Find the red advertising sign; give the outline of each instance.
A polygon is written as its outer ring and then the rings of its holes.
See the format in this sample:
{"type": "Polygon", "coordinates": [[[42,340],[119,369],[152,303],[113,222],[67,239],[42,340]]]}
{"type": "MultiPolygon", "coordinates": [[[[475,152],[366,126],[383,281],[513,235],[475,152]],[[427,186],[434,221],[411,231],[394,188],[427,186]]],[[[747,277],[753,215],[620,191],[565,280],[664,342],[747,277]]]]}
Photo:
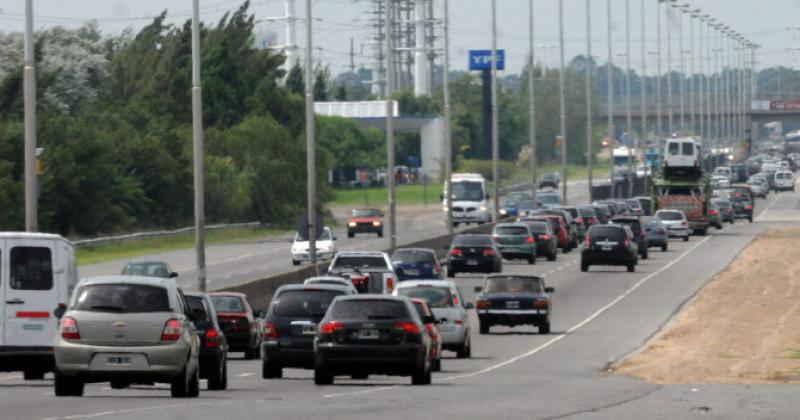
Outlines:
{"type": "Polygon", "coordinates": [[[800,110],[800,100],[776,100],[770,102],[770,110],[800,110]]]}

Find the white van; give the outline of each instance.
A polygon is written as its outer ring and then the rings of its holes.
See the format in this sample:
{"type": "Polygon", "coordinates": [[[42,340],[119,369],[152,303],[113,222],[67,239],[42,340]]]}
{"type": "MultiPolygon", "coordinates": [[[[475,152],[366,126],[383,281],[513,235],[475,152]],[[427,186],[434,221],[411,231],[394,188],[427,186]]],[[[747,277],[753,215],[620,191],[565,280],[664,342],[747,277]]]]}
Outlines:
{"type": "Polygon", "coordinates": [[[731,168],[727,166],[723,166],[725,167],[718,167],[714,169],[713,175],[723,176],[723,177],[727,178],[729,182],[733,182],[733,173],[731,168]]]}
{"type": "Polygon", "coordinates": [[[70,296],[78,280],[77,267],[74,251],[70,242],[59,235],[36,233],[0,232],[0,371],[23,371],[25,379],[40,379],[54,367],[53,342],[59,321],[57,316],[63,313],[70,296]]]}
{"type": "Polygon", "coordinates": [[[482,175],[474,173],[462,173],[458,174],[452,174],[452,184],[453,182],[452,194],[448,195],[447,192],[449,189],[447,185],[444,186],[444,193],[442,196],[444,206],[445,216],[447,211],[447,199],[452,199],[453,225],[457,226],[461,223],[487,223],[491,221],[492,213],[492,207],[489,201],[490,197],[486,190],[486,181],[482,175]]]}
{"type": "Polygon", "coordinates": [[[695,178],[700,176],[702,172],[701,163],[701,149],[697,141],[691,137],[685,138],[671,138],[666,141],[663,157],[664,162],[663,165],[664,177],[668,179],[684,176],[695,178]]]}

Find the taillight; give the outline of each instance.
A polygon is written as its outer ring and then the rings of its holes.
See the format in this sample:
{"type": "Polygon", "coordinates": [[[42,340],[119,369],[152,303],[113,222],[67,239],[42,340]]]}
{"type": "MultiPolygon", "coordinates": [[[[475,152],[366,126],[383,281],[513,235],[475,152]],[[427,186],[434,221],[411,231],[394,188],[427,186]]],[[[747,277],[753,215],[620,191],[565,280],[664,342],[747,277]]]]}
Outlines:
{"type": "Polygon", "coordinates": [[[498,241],[499,237],[498,235],[494,234],[493,236],[492,234],[492,238],[494,241],[498,241]]]}
{"type": "Polygon", "coordinates": [[[631,242],[630,238],[626,238],[624,242],[625,247],[629,247],[631,246],[631,242]]]}
{"type": "Polygon", "coordinates": [[[538,300],[533,302],[533,306],[537,308],[547,308],[548,304],[549,303],[545,300],[538,300]]]}
{"type": "Polygon", "coordinates": [[[418,326],[414,323],[408,322],[397,322],[393,328],[397,331],[401,331],[410,334],[419,334],[420,330],[418,326]]]}
{"type": "Polygon", "coordinates": [[[490,257],[488,256],[493,256],[495,255],[495,251],[492,249],[484,249],[483,252],[483,256],[490,257]]]}
{"type": "Polygon", "coordinates": [[[753,205],[752,204],[748,204],[747,208],[748,210],[752,210],[753,209],[753,205]]]}
{"type": "Polygon", "coordinates": [[[583,246],[586,248],[590,247],[590,243],[591,243],[589,235],[586,235],[584,241],[583,246]]]}
{"type": "Polygon", "coordinates": [[[479,309],[488,309],[490,305],[490,302],[487,300],[478,300],[476,303],[476,308],[479,309]]]}
{"type": "Polygon", "coordinates": [[[461,249],[455,248],[450,251],[450,255],[452,256],[461,257],[463,256],[463,252],[461,249]]]}
{"type": "Polygon", "coordinates": [[[434,265],[433,272],[436,273],[440,273],[441,271],[441,267],[439,263],[437,263],[434,265]]]}
{"type": "Polygon", "coordinates": [[[205,334],[205,342],[204,344],[206,348],[218,348],[220,336],[218,331],[212,327],[211,329],[207,330],[205,334]]]}
{"type": "Polygon", "coordinates": [[[278,337],[276,326],[272,323],[266,323],[263,327],[262,332],[262,336],[264,340],[271,341],[277,341],[278,337]]]}
{"type": "Polygon", "coordinates": [[[171,319],[166,322],[161,338],[161,341],[176,341],[183,335],[184,329],[183,324],[180,320],[176,319],[171,319]]]}
{"type": "Polygon", "coordinates": [[[716,210],[711,210],[710,213],[712,215],[717,215],[719,212],[716,210]]]}
{"type": "Polygon", "coordinates": [[[457,307],[459,304],[459,300],[457,295],[455,294],[453,294],[453,306],[457,307]]]}
{"type": "Polygon", "coordinates": [[[544,241],[548,241],[550,240],[550,236],[546,234],[542,234],[544,235],[540,235],[540,238],[544,241]]]}
{"type": "Polygon", "coordinates": [[[595,218],[589,218],[588,220],[588,224],[592,225],[595,224],[596,220],[595,218]]]}
{"type": "Polygon", "coordinates": [[[575,220],[576,223],[579,224],[583,224],[583,218],[581,217],[577,217],[575,220]]]}
{"type": "Polygon", "coordinates": [[[454,323],[457,325],[462,325],[463,323],[463,321],[458,319],[453,321],[455,322],[454,323]]]}
{"type": "Polygon", "coordinates": [[[536,241],[535,240],[533,236],[528,236],[526,240],[526,241],[528,244],[532,244],[536,241]]]}
{"type": "Polygon", "coordinates": [[[319,329],[319,334],[331,334],[335,331],[340,331],[344,328],[343,324],[339,321],[329,321],[322,325],[319,329]]]}
{"type": "Polygon", "coordinates": [[[388,277],[386,280],[386,287],[388,292],[392,292],[394,289],[394,280],[392,277],[388,277]]]}
{"type": "Polygon", "coordinates": [[[77,322],[74,318],[70,317],[64,317],[61,321],[61,325],[60,330],[62,338],[69,340],[80,340],[81,338],[78,327],[77,322]]]}

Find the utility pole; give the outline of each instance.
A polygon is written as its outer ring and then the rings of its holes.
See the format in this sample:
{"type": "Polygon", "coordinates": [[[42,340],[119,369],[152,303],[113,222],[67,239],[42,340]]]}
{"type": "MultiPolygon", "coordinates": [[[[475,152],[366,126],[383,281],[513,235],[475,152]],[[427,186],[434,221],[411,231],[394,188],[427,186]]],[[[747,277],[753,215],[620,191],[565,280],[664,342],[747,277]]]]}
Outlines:
{"type": "Polygon", "coordinates": [[[703,24],[704,18],[700,10],[696,9],[693,13],[698,22],[698,36],[699,44],[698,48],[699,56],[699,88],[697,93],[699,108],[699,134],[701,138],[701,143],[704,144],[704,150],[706,150],[705,143],[707,139],[705,135],[705,115],[706,115],[704,99],[705,83],[704,50],[703,35],[703,24]]]}
{"type": "Polygon", "coordinates": [[[631,53],[630,44],[630,0],[625,0],[626,34],[626,72],[625,76],[626,90],[626,128],[628,136],[628,143],[627,147],[628,153],[628,186],[627,197],[631,197],[633,192],[634,175],[633,164],[634,135],[632,121],[631,94],[631,81],[630,77],[631,69],[631,62],[630,57],[631,53]]]}
{"type": "Polygon", "coordinates": [[[24,101],[24,124],[25,128],[24,147],[25,209],[25,223],[27,232],[38,232],[38,183],[36,166],[37,130],[36,74],[35,61],[35,51],[33,27],[33,0],[25,0],[25,24],[24,51],[25,59],[23,79],[24,101]]]}
{"type": "MultiPolygon", "coordinates": [[[[722,137],[722,112],[721,89],[721,78],[720,55],[721,51],[720,32],[720,23],[715,23],[711,26],[715,29],[714,34],[714,44],[715,42],[714,54],[715,77],[714,84],[714,103],[715,113],[714,117],[715,127],[715,134],[712,146],[712,152],[717,149],[722,137]]],[[[714,157],[714,162],[716,165],[716,154],[714,157]]],[[[716,21],[712,18],[712,22],[716,21]]]]}
{"type": "Polygon", "coordinates": [[[492,56],[491,77],[491,104],[492,126],[492,165],[493,187],[493,221],[497,222],[499,219],[499,184],[500,184],[498,163],[499,157],[499,122],[498,97],[497,74],[497,31],[496,0],[491,0],[491,7],[492,56]]]}
{"type": "Polygon", "coordinates": [[[355,74],[356,71],[355,60],[354,38],[351,37],[350,42],[350,63],[349,67],[350,71],[351,74],[355,74]]]}
{"type": "Polygon", "coordinates": [[[313,48],[312,7],[311,0],[305,0],[306,34],[305,69],[305,107],[306,129],[307,167],[307,209],[309,252],[309,260],[316,276],[318,274],[316,246],[317,232],[316,187],[316,154],[314,101],[313,82],[313,59],[312,54],[313,48]]]}
{"type": "Polygon", "coordinates": [[[559,0],[559,32],[560,54],[559,88],[560,106],[560,125],[561,147],[561,159],[562,175],[560,180],[562,187],[562,200],[566,205],[568,202],[568,193],[567,186],[568,182],[567,161],[567,144],[566,127],[565,82],[565,59],[564,36],[564,9],[563,0],[559,0]]]}
{"type": "Polygon", "coordinates": [[[446,197],[448,234],[452,237],[453,233],[452,200],[452,124],[449,82],[450,60],[449,27],[449,0],[443,0],[444,38],[444,62],[443,77],[444,113],[445,161],[446,197]]]}
{"type": "MultiPolygon", "coordinates": [[[[646,32],[645,23],[646,19],[645,0],[640,0],[640,22],[641,44],[641,63],[642,67],[641,74],[641,136],[637,151],[641,152],[647,145],[647,105],[646,101],[647,95],[647,65],[646,42],[646,32]]],[[[648,191],[647,174],[648,168],[646,164],[646,152],[641,154],[645,157],[643,164],[644,170],[645,191],[648,191]]]]}
{"type": "Polygon", "coordinates": [[[201,292],[206,292],[205,230],[204,195],[204,141],[201,75],[200,46],[199,0],[193,0],[192,23],[192,108],[193,122],[193,147],[194,181],[195,223],[196,252],[198,275],[198,287],[201,292]]]}
{"type": "Polygon", "coordinates": [[[657,69],[656,74],[657,74],[656,81],[656,121],[657,119],[655,134],[657,139],[657,143],[660,147],[661,143],[663,125],[662,120],[662,100],[661,96],[662,76],[662,70],[661,47],[662,43],[661,36],[661,23],[662,19],[661,14],[661,0],[657,2],[656,20],[657,34],[657,42],[656,65],[657,69]]]}
{"type": "Polygon", "coordinates": [[[668,1],[666,9],[666,16],[665,21],[666,21],[667,53],[667,100],[668,122],[668,137],[671,137],[675,133],[674,128],[674,120],[673,115],[674,111],[673,98],[673,91],[674,89],[672,81],[672,57],[671,30],[670,19],[672,12],[672,3],[677,0],[664,0],[668,1]]]}
{"type": "Polygon", "coordinates": [[[685,120],[685,80],[686,76],[684,58],[683,26],[683,7],[676,4],[677,14],[679,25],[679,31],[678,35],[679,39],[679,49],[678,53],[679,59],[679,69],[680,77],[678,86],[679,106],[679,122],[680,124],[679,129],[682,135],[686,129],[685,120]]]}
{"type": "Polygon", "coordinates": [[[588,194],[590,202],[593,200],[593,132],[592,109],[592,93],[593,89],[592,80],[592,74],[594,70],[593,65],[591,35],[591,13],[590,0],[586,0],[587,49],[585,74],[586,78],[586,102],[587,124],[587,139],[586,152],[588,179],[588,194]]]}
{"type": "Polygon", "coordinates": [[[388,200],[389,249],[392,251],[396,248],[396,214],[395,167],[395,144],[394,121],[394,105],[392,97],[394,80],[393,49],[393,45],[392,0],[385,0],[385,17],[384,21],[385,25],[386,61],[386,125],[387,147],[387,182],[389,195],[388,200]]]}
{"type": "Polygon", "coordinates": [[[689,31],[689,47],[688,51],[689,57],[689,69],[690,75],[688,87],[689,102],[690,134],[695,135],[696,133],[696,121],[695,114],[696,110],[695,97],[696,89],[695,85],[694,48],[694,13],[687,5],[684,10],[688,17],[689,31]]]}
{"type": "Polygon", "coordinates": [[[607,134],[609,145],[609,170],[611,190],[611,196],[616,198],[616,186],[614,170],[614,160],[613,155],[615,131],[613,124],[614,81],[613,74],[613,50],[612,27],[612,19],[611,0],[607,0],[606,4],[607,8],[607,100],[607,134]]]}
{"type": "Polygon", "coordinates": [[[415,96],[422,96],[429,95],[428,86],[428,80],[426,54],[426,24],[425,13],[426,9],[425,0],[414,0],[415,30],[414,68],[414,86],[415,96]]]}
{"type": "Polygon", "coordinates": [[[529,84],[528,88],[529,112],[529,142],[531,151],[530,158],[531,184],[532,191],[536,191],[538,186],[537,183],[537,130],[535,100],[535,59],[534,26],[534,0],[529,0],[529,84]]]}

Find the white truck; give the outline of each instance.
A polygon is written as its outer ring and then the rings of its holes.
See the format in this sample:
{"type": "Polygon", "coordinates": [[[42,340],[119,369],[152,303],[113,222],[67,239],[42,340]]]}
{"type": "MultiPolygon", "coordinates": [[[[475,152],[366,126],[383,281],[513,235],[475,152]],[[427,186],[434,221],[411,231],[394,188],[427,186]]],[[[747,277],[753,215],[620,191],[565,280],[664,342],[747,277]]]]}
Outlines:
{"type": "Polygon", "coordinates": [[[442,194],[443,208],[446,217],[447,207],[447,200],[452,198],[453,225],[457,226],[461,223],[469,224],[474,223],[483,224],[491,221],[492,213],[492,206],[486,186],[486,181],[482,175],[474,173],[458,173],[452,175],[452,189],[448,188],[446,181],[444,187],[444,193],[442,194]],[[449,195],[448,191],[453,191],[449,195]]]}
{"type": "Polygon", "coordinates": [[[614,148],[612,152],[615,178],[618,180],[627,178],[631,168],[635,171],[637,167],[637,156],[635,150],[630,149],[627,147],[623,146],[621,147],[614,148]]]}

